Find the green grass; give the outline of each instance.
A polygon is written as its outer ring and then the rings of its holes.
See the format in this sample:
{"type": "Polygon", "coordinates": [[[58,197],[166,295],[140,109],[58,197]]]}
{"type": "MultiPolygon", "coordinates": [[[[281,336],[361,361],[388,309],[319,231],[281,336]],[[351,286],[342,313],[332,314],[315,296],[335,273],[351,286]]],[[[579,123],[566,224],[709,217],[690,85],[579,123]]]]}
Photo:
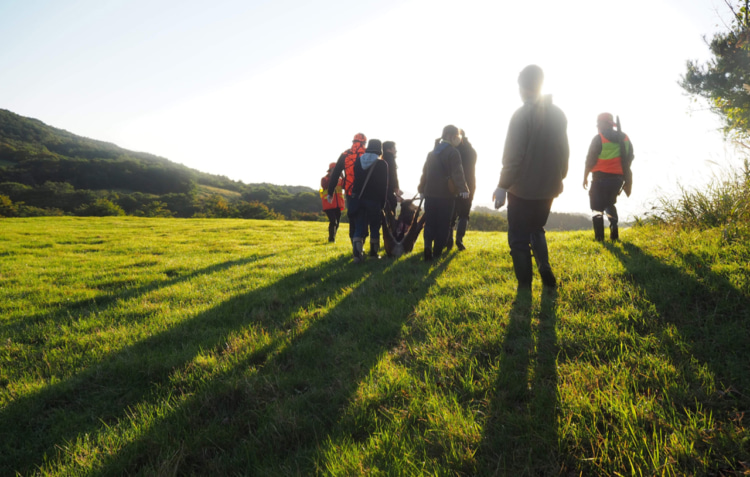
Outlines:
{"type": "Polygon", "coordinates": [[[353,265],[343,229],[338,244],[327,244],[326,223],[274,221],[124,218],[13,218],[0,223],[0,475],[505,475],[509,476],[636,475],[745,475],[750,465],[750,245],[725,242],[720,230],[683,231],[662,227],[641,227],[622,231],[622,243],[596,244],[590,232],[548,233],[552,261],[561,285],[556,292],[543,291],[536,278],[532,298],[517,297],[505,233],[468,233],[468,250],[429,264],[420,261],[421,245],[413,255],[353,265]]]}

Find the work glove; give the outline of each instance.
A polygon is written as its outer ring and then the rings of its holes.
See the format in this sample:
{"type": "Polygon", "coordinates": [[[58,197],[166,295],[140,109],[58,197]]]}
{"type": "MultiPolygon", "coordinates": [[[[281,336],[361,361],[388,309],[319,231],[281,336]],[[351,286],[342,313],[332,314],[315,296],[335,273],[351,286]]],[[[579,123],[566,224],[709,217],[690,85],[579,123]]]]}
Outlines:
{"type": "Polygon", "coordinates": [[[507,195],[507,191],[501,187],[497,187],[493,194],[493,198],[495,209],[498,209],[505,205],[507,195]]]}
{"type": "Polygon", "coordinates": [[[333,200],[333,196],[329,195],[327,195],[326,199],[329,204],[331,204],[333,200]]]}
{"type": "Polygon", "coordinates": [[[461,192],[459,195],[460,198],[463,199],[468,199],[470,194],[468,193],[470,192],[461,192]]]}

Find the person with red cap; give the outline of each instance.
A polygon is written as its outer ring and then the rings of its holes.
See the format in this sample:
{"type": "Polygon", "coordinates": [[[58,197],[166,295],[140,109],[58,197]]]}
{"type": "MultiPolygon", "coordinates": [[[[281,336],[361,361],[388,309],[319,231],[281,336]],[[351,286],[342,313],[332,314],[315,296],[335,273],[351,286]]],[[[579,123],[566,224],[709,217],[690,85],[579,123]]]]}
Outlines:
{"type": "Polygon", "coordinates": [[[622,190],[629,197],[632,189],[632,177],[631,166],[634,156],[632,143],[627,135],[614,127],[616,124],[611,113],[601,113],[597,118],[597,125],[598,133],[593,139],[590,145],[585,165],[583,185],[584,189],[588,189],[588,175],[592,172],[592,181],[589,193],[595,240],[604,241],[604,213],[608,217],[610,232],[610,239],[614,241],[619,239],[618,216],[615,204],[618,196],[622,190]]]}
{"type": "MultiPolygon", "coordinates": [[[[346,204],[348,209],[353,192],[355,178],[354,167],[356,160],[360,158],[365,152],[365,148],[367,141],[366,136],[362,133],[357,133],[352,140],[352,146],[340,155],[331,174],[328,188],[327,201],[332,202],[336,187],[342,172],[344,173],[344,189],[346,197],[346,204]]],[[[350,239],[354,239],[354,224],[349,222],[349,235],[350,239]]]]}
{"type": "Polygon", "coordinates": [[[343,190],[344,182],[343,178],[339,179],[334,189],[334,194],[330,203],[327,199],[329,184],[332,172],[337,163],[330,163],[327,174],[321,178],[321,184],[320,195],[323,209],[329,220],[329,233],[328,242],[335,242],[335,238],[340,221],[341,214],[345,207],[344,195],[343,190]]]}

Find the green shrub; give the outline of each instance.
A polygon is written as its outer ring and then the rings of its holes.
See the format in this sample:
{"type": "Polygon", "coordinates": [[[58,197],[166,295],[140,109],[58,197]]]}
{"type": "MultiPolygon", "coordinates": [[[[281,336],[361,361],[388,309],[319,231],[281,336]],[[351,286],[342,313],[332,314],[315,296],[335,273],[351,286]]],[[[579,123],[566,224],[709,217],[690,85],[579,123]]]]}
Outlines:
{"type": "Polygon", "coordinates": [[[688,189],[681,186],[677,198],[659,197],[652,217],[654,221],[684,228],[706,229],[711,228],[722,228],[725,240],[732,241],[750,237],[750,229],[747,224],[750,219],[750,162],[746,158],[742,167],[731,170],[721,175],[715,175],[704,187],[688,189]]]}

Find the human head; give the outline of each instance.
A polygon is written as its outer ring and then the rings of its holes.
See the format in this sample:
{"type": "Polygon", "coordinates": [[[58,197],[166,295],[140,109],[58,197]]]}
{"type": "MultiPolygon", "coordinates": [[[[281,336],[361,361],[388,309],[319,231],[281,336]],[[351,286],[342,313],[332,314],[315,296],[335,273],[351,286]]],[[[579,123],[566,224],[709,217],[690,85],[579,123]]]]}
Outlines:
{"type": "Polygon", "coordinates": [[[442,134],[441,139],[449,143],[455,147],[459,145],[461,142],[462,137],[459,128],[453,125],[448,125],[444,127],[442,134]]]}
{"type": "Polygon", "coordinates": [[[536,99],[540,95],[544,77],[543,69],[536,65],[527,65],[520,73],[518,79],[519,89],[522,99],[525,101],[536,99]]]}
{"type": "Polygon", "coordinates": [[[597,118],[597,128],[601,130],[611,130],[615,126],[615,122],[611,113],[604,112],[598,115],[597,118]]]}
{"type": "Polygon", "coordinates": [[[364,144],[368,141],[367,140],[366,136],[362,133],[357,133],[354,137],[352,142],[354,143],[358,142],[362,144],[364,144]]]}
{"type": "Polygon", "coordinates": [[[373,153],[379,156],[382,155],[382,145],[380,140],[376,139],[370,139],[367,145],[366,151],[364,152],[369,153],[373,153]]]}
{"type": "Polygon", "coordinates": [[[395,155],[397,151],[396,150],[396,145],[394,141],[387,141],[382,144],[383,152],[390,152],[390,153],[395,155]]]}

